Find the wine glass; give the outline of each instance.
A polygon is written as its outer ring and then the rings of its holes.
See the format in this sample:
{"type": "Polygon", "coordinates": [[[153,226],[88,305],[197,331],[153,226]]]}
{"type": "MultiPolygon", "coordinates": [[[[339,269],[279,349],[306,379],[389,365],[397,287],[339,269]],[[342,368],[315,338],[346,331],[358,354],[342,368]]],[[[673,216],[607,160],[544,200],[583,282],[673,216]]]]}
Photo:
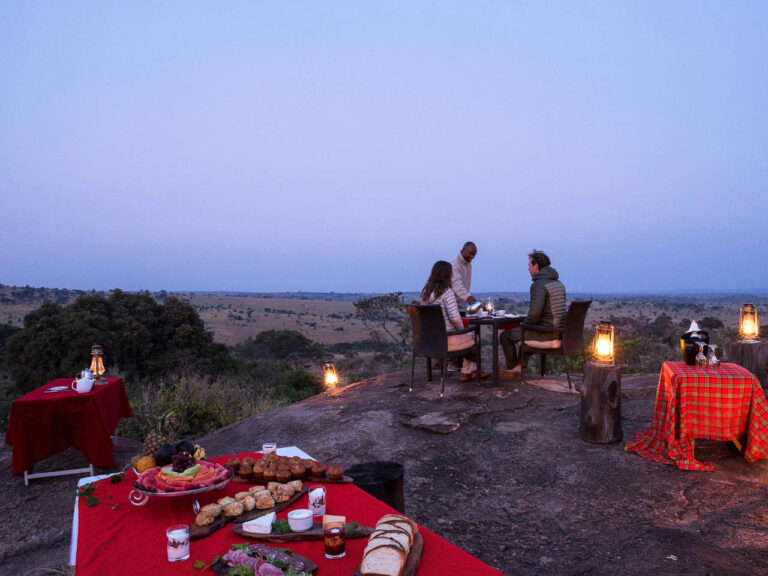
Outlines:
{"type": "Polygon", "coordinates": [[[710,344],[709,346],[709,350],[708,365],[713,368],[718,368],[720,364],[720,360],[716,357],[715,350],[718,346],[710,344]]]}
{"type": "Polygon", "coordinates": [[[704,347],[706,346],[706,342],[702,341],[697,342],[699,350],[696,356],[696,367],[707,367],[707,358],[704,353],[704,347]]]}

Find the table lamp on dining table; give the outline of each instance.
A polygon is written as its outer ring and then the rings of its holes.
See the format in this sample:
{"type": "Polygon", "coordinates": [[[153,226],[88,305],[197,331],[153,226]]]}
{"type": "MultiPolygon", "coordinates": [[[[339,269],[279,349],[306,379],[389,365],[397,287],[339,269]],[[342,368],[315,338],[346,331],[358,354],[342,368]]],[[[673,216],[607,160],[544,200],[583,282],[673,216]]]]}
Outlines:
{"type": "Polygon", "coordinates": [[[90,370],[93,374],[95,378],[95,383],[105,383],[106,379],[102,377],[106,372],[103,361],[103,347],[95,343],[91,348],[92,362],[91,360],[90,370]]]}

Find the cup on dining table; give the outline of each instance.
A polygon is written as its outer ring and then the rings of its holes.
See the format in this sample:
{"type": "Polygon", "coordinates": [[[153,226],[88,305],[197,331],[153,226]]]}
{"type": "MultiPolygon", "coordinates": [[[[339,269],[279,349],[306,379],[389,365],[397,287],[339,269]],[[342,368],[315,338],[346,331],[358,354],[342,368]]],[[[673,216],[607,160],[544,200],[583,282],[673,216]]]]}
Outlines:
{"type": "Polygon", "coordinates": [[[312,512],[313,516],[323,516],[326,511],[326,490],[324,486],[310,486],[308,494],[308,507],[312,512]]]}
{"type": "Polygon", "coordinates": [[[262,452],[264,456],[271,453],[275,453],[277,449],[277,447],[276,443],[264,443],[262,447],[262,452]]]}
{"type": "Polygon", "coordinates": [[[166,529],[167,543],[167,558],[169,562],[178,562],[188,559],[190,555],[190,541],[189,526],[185,524],[180,524],[171,526],[166,529]]]}
{"type": "Polygon", "coordinates": [[[506,312],[506,310],[504,309],[497,309],[495,312],[497,316],[504,316],[506,312]]]}

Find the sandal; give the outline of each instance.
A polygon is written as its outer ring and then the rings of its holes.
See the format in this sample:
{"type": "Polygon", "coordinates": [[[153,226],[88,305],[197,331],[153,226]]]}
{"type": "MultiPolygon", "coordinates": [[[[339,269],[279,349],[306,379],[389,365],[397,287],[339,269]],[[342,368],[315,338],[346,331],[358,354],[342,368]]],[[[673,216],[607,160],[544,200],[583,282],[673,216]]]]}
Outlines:
{"type": "Polygon", "coordinates": [[[490,374],[482,371],[481,370],[478,377],[478,371],[476,370],[470,373],[462,373],[461,378],[461,382],[468,382],[476,379],[484,379],[490,376],[490,374]]]}

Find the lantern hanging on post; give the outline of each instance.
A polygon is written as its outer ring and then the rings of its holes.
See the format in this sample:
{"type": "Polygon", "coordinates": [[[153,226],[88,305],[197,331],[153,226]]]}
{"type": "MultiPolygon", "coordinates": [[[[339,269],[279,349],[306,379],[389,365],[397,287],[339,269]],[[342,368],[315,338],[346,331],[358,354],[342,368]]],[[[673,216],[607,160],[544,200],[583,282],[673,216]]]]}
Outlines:
{"type": "Polygon", "coordinates": [[[739,331],[742,342],[759,342],[759,323],[757,311],[752,304],[746,304],[740,309],[739,316],[739,331]]]}
{"type": "Polygon", "coordinates": [[[326,387],[329,388],[336,387],[339,382],[338,374],[334,363],[329,361],[329,362],[324,363],[323,367],[324,373],[324,382],[326,387]]]}
{"type": "Polygon", "coordinates": [[[614,364],[614,327],[610,322],[602,321],[597,327],[595,332],[594,351],[594,358],[597,363],[609,365],[614,364]]]}
{"type": "Polygon", "coordinates": [[[96,344],[91,347],[92,362],[91,360],[90,370],[93,374],[97,382],[104,381],[102,377],[105,372],[105,369],[103,361],[103,346],[96,344]]]}

